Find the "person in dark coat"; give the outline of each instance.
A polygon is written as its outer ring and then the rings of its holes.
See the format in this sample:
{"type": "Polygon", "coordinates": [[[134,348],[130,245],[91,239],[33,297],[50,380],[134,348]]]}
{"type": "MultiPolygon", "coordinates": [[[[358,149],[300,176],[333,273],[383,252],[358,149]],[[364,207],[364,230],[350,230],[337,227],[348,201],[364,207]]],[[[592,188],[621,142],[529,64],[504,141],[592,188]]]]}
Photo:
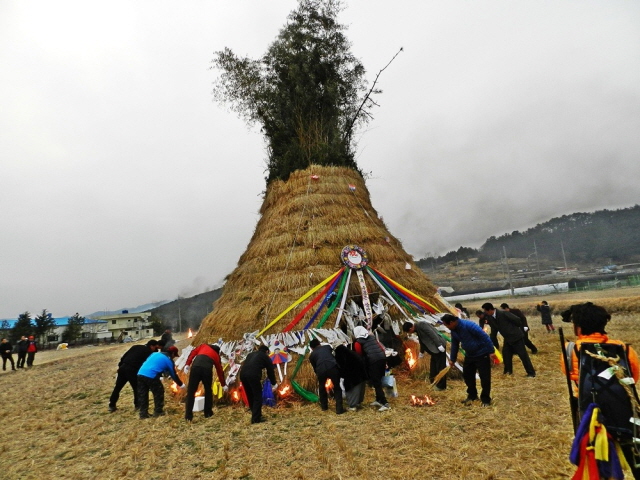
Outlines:
{"type": "Polygon", "coordinates": [[[17,343],[17,356],[18,354],[17,363],[17,368],[24,368],[25,362],[26,360],[28,344],[29,342],[26,336],[23,335],[17,343]]]}
{"type": "Polygon", "coordinates": [[[2,369],[6,371],[6,365],[8,359],[11,364],[11,369],[15,371],[16,370],[15,365],[12,354],[12,346],[8,339],[2,338],[0,345],[0,353],[2,357],[2,369]]]}
{"type": "Polygon", "coordinates": [[[274,390],[277,388],[274,365],[268,355],[269,348],[265,345],[260,345],[257,351],[250,353],[246,358],[242,364],[239,376],[246,394],[252,414],[251,421],[252,424],[267,421],[262,415],[262,371],[265,370],[274,390]]]}
{"type": "Polygon", "coordinates": [[[159,346],[157,341],[152,339],[148,341],[146,345],[138,345],[132,346],[121,358],[118,367],[115,385],[109,400],[109,412],[115,412],[117,409],[117,403],[121,391],[128,382],[133,390],[133,399],[135,411],[139,409],[138,390],[137,379],[139,369],[148,357],[153,353],[159,350],[159,346]]]}
{"type": "Polygon", "coordinates": [[[547,333],[555,333],[555,326],[554,328],[551,312],[551,307],[549,306],[547,301],[543,301],[536,306],[537,311],[541,313],[541,320],[542,324],[546,327],[547,333]]]}
{"type": "Polygon", "coordinates": [[[342,400],[342,390],[340,386],[340,374],[337,362],[333,355],[333,350],[330,345],[321,345],[318,339],[312,339],[309,344],[312,350],[309,360],[318,379],[319,387],[319,401],[322,411],[328,410],[328,397],[325,385],[329,378],[333,384],[334,394],[336,405],[336,414],[342,414],[344,411],[342,400]]]}
{"type": "Polygon", "coordinates": [[[26,354],[26,361],[27,367],[32,367],[34,361],[35,355],[38,350],[36,341],[34,336],[32,335],[28,337],[28,340],[26,354]]]}
{"type": "Polygon", "coordinates": [[[172,336],[172,332],[170,328],[167,328],[160,338],[159,342],[161,346],[161,351],[165,352],[172,346],[176,343],[172,336]]]}
{"type": "Polygon", "coordinates": [[[361,405],[364,400],[365,389],[364,388],[367,375],[363,358],[345,345],[338,345],[334,351],[334,355],[339,368],[341,378],[342,378],[348,405],[350,411],[356,411],[361,405]]]}
{"type": "Polygon", "coordinates": [[[218,378],[223,388],[224,392],[228,391],[225,380],[219,353],[220,347],[214,344],[209,345],[205,343],[197,347],[191,351],[188,357],[183,371],[189,374],[185,413],[185,420],[190,421],[193,419],[193,409],[195,401],[195,395],[201,381],[204,389],[204,417],[208,418],[213,416],[213,393],[212,389],[213,379],[213,370],[215,367],[218,378]]]}
{"type": "Polygon", "coordinates": [[[390,410],[382,385],[382,378],[385,374],[386,366],[386,354],[384,349],[378,341],[367,331],[365,327],[357,326],[354,330],[354,335],[357,339],[354,343],[354,350],[360,355],[362,355],[365,363],[369,380],[374,388],[376,395],[375,401],[371,403],[371,406],[378,407],[379,412],[390,410]]]}
{"type": "Polygon", "coordinates": [[[510,308],[507,303],[503,303],[500,307],[505,311],[509,312],[517,316],[521,321],[522,327],[524,334],[524,341],[525,347],[529,348],[532,354],[537,354],[538,350],[536,346],[532,342],[529,338],[529,328],[527,319],[523,312],[519,309],[515,308],[510,308]]]}
{"type": "Polygon", "coordinates": [[[504,366],[504,374],[509,375],[513,374],[513,354],[519,355],[528,377],[535,377],[536,373],[524,345],[524,333],[522,328],[520,319],[516,316],[509,312],[498,310],[490,303],[485,303],[482,306],[491,329],[491,335],[495,336],[498,332],[503,336],[504,340],[502,351],[504,366]]]}
{"type": "Polygon", "coordinates": [[[450,314],[446,314],[440,319],[451,330],[451,345],[449,366],[453,367],[460,347],[464,348],[465,354],[463,365],[463,376],[467,389],[467,398],[461,402],[465,405],[469,405],[478,399],[478,392],[476,384],[476,372],[480,378],[482,390],[480,396],[483,408],[491,405],[491,364],[495,359],[494,346],[488,334],[473,322],[466,320],[460,319],[450,314]]]}
{"type": "MultiPolygon", "coordinates": [[[[430,365],[429,378],[431,384],[437,375],[447,366],[446,347],[446,341],[430,323],[422,321],[415,323],[407,321],[403,325],[403,331],[410,334],[415,332],[418,337],[420,345],[420,351],[430,354],[430,365]]],[[[435,385],[435,390],[446,390],[446,375],[435,385]]]]}

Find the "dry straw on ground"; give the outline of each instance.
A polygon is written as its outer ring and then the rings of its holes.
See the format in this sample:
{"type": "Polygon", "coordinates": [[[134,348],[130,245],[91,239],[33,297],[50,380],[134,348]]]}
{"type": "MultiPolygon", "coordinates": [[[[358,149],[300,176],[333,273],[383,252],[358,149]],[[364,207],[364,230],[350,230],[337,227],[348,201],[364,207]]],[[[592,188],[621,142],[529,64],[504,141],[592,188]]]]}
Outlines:
{"type": "MultiPolygon", "coordinates": [[[[370,407],[338,416],[331,411],[321,412],[318,406],[302,402],[264,411],[269,422],[250,426],[248,413],[239,406],[218,406],[210,420],[197,413],[192,424],[183,422],[183,406],[168,395],[167,416],[156,419],[139,420],[133,411],[131,390],[126,386],[115,414],[106,411],[117,363],[128,345],[71,349],[66,351],[38,353],[34,369],[0,374],[0,411],[5,427],[0,449],[2,478],[21,479],[69,478],[74,479],[260,479],[269,478],[322,479],[532,479],[562,479],[570,477],[574,470],[567,460],[572,436],[565,378],[560,374],[558,334],[545,334],[539,322],[532,322],[532,339],[541,352],[532,358],[539,375],[533,379],[526,378],[521,363],[515,359],[513,377],[502,377],[500,367],[493,368],[493,406],[486,408],[461,406],[465,393],[464,383],[452,371],[445,392],[433,392],[425,380],[429,359],[425,355],[414,372],[399,374],[399,396],[391,400],[392,410],[381,413],[370,407]],[[430,395],[438,402],[432,407],[410,407],[409,395],[430,395]],[[44,363],[49,355],[54,357],[50,363],[44,363]]],[[[639,313],[615,316],[608,329],[612,336],[640,345],[639,313]]],[[[573,299],[560,295],[552,303],[573,299]]],[[[365,400],[374,400],[370,389],[365,400]]]]}

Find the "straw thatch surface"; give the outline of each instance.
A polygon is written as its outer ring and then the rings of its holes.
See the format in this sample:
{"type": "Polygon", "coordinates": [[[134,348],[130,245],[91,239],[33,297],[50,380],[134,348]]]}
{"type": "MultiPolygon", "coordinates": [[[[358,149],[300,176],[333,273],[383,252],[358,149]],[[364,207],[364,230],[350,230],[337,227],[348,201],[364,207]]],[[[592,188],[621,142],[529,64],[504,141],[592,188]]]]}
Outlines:
{"type": "MultiPolygon", "coordinates": [[[[250,426],[248,413],[242,407],[218,405],[211,420],[196,412],[192,425],[183,422],[183,407],[167,393],[166,417],[140,421],[133,410],[130,387],[124,388],[116,413],[108,414],[107,406],[117,362],[129,345],[71,349],[66,351],[37,353],[35,367],[29,371],[0,372],[0,411],[5,427],[0,449],[2,478],[23,479],[71,478],[76,479],[246,479],[284,478],[307,479],[463,479],[476,480],[557,479],[569,478],[576,469],[567,461],[572,435],[565,379],[559,371],[559,336],[543,333],[541,325],[533,325],[532,337],[541,352],[532,358],[539,377],[526,379],[521,364],[515,359],[513,377],[502,377],[500,366],[493,370],[493,407],[460,406],[466,392],[462,380],[449,378],[447,391],[433,392],[424,379],[429,358],[422,358],[416,371],[399,379],[399,397],[390,399],[392,409],[382,414],[369,407],[337,417],[332,411],[321,412],[318,406],[301,402],[273,409],[264,408],[268,423],[250,426]],[[430,395],[438,402],[432,407],[410,407],[409,395],[430,395]],[[42,364],[50,353],[56,356],[52,363],[42,364]]],[[[615,317],[608,329],[612,336],[640,345],[639,314],[615,317]]],[[[373,401],[373,391],[367,390],[366,402],[373,401]]]]}
{"type": "MultiPolygon", "coordinates": [[[[215,305],[214,311],[205,318],[193,343],[197,345],[207,341],[238,339],[244,333],[261,329],[310,289],[335,272],[342,266],[339,256],[344,246],[355,243],[367,251],[372,266],[442,310],[446,308],[434,295],[436,289],[403,249],[400,241],[391,235],[373,207],[363,178],[354,170],[342,167],[312,166],[306,170],[293,173],[287,181],[274,181],[268,187],[254,234],[236,269],[229,275],[222,295],[215,305]],[[355,185],[355,191],[349,190],[349,184],[355,185]],[[411,266],[410,271],[405,268],[406,264],[411,266]]],[[[268,333],[280,332],[288,322],[284,319],[273,327],[268,333]]],[[[368,286],[375,300],[379,288],[371,281],[368,286]]],[[[359,296],[356,283],[352,278],[350,294],[359,296]]],[[[304,303],[290,313],[289,320],[304,307],[304,303]]],[[[304,325],[314,311],[310,311],[300,324],[304,325]]],[[[399,314],[392,310],[391,316],[399,314]]]]}

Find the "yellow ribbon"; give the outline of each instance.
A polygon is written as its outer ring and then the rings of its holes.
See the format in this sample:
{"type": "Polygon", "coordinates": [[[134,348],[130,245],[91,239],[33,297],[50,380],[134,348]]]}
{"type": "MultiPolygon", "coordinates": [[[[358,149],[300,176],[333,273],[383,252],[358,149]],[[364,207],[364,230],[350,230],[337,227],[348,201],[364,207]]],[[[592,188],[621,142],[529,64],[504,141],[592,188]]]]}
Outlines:
{"type": "Polygon", "coordinates": [[[335,278],[342,270],[341,269],[335,273],[314,287],[296,301],[279,315],[265,327],[259,332],[257,336],[261,335],[270,328],[281,319],[290,311],[313,294],[335,278]]]}

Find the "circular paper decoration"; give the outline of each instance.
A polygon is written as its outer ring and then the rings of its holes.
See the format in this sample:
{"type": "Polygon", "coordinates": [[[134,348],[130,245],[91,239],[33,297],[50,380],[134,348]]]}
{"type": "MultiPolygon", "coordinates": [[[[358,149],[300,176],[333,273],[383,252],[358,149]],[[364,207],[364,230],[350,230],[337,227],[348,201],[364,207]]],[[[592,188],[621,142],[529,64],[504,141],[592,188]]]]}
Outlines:
{"type": "Polygon", "coordinates": [[[364,268],[368,263],[369,259],[367,253],[360,247],[356,245],[349,245],[344,247],[341,253],[341,259],[344,265],[352,269],[357,270],[364,268]]]}

